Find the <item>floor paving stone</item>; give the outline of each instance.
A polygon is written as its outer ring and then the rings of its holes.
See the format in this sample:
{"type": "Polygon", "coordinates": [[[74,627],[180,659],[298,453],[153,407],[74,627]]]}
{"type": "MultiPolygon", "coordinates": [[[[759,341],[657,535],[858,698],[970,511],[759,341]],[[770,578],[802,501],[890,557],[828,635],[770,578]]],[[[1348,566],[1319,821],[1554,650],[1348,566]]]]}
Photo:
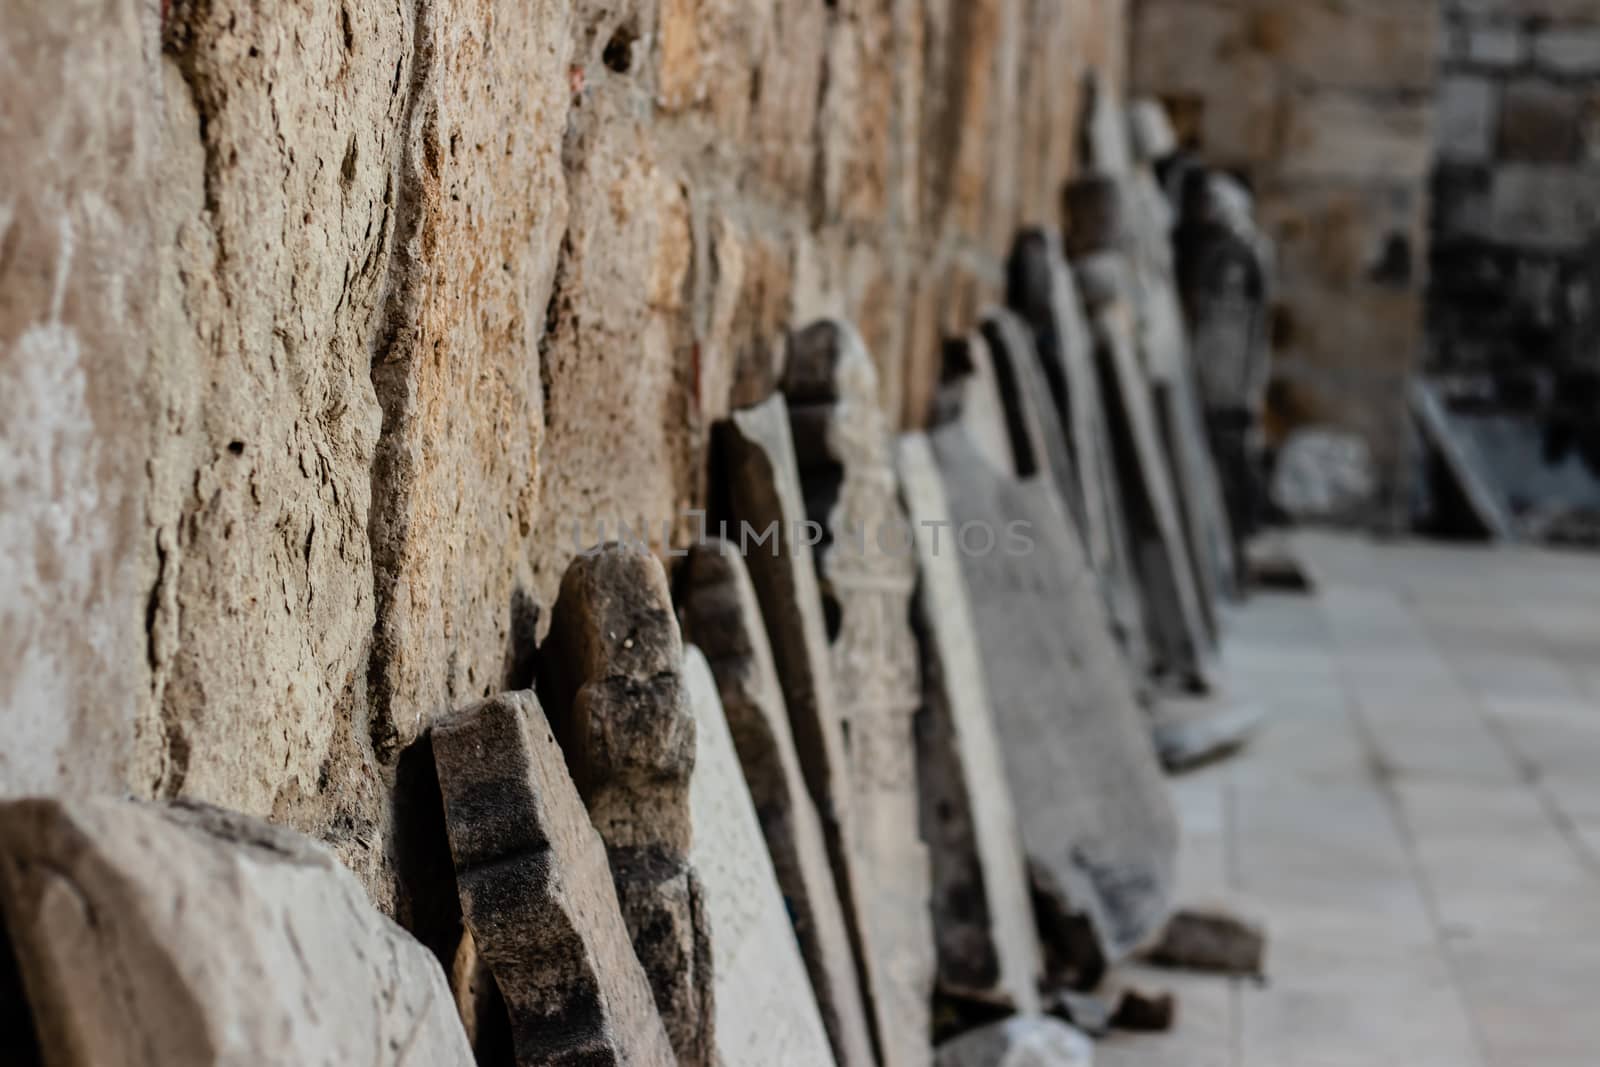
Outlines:
{"type": "Polygon", "coordinates": [[[1226,903],[1269,931],[1265,982],[1157,973],[1145,982],[1180,992],[1179,1027],[1168,1035],[1114,1036],[1097,1048],[1097,1062],[1115,1067],[1358,1067],[1401,1063],[1423,1067],[1593,1067],[1600,1054],[1600,763],[1600,559],[1575,553],[1380,542],[1342,534],[1300,533],[1292,542],[1317,586],[1311,595],[1261,594],[1225,617],[1228,685],[1270,708],[1270,724],[1238,758],[1177,779],[1174,793],[1185,835],[1179,899],[1226,903]]]}

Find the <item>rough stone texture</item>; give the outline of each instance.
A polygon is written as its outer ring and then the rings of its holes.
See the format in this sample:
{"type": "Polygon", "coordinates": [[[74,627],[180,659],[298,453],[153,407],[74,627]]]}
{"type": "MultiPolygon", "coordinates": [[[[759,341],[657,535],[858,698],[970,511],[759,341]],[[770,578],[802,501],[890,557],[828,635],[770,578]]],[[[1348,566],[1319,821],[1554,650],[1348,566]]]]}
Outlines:
{"type": "Polygon", "coordinates": [[[1251,977],[1263,975],[1266,935],[1261,927],[1226,911],[1186,908],[1173,915],[1160,937],[1145,955],[1153,963],[1159,966],[1198,970],[1214,973],[1251,977]]]}
{"type": "Polygon", "coordinates": [[[664,570],[658,558],[637,547],[612,543],[584,552],[569,565],[540,656],[540,688],[551,709],[549,721],[568,761],[575,784],[605,845],[624,917],[682,1067],[712,1063],[712,992],[708,970],[709,935],[702,888],[688,857],[693,833],[688,800],[697,729],[682,677],[683,647],[664,570]]]}
{"type": "Polygon", "coordinates": [[[919,833],[917,769],[912,720],[920,703],[921,675],[910,610],[918,570],[914,544],[900,500],[888,427],[877,404],[878,387],[871,358],[853,326],[826,319],[794,335],[784,382],[807,517],[819,527],[822,539],[814,556],[825,616],[829,620],[830,666],[845,736],[860,835],[858,850],[867,859],[869,950],[880,954],[884,977],[877,990],[882,1054],[889,1064],[927,1063],[935,964],[927,848],[919,833]]]}
{"type": "Polygon", "coordinates": [[[0,685],[14,740],[0,756],[0,793],[98,789],[206,799],[282,821],[327,840],[383,907],[404,914],[410,887],[396,884],[397,768],[433,719],[476,697],[524,684],[535,605],[553,603],[565,567],[600,522],[647,520],[656,548],[687,543],[685,508],[706,502],[705,449],[713,420],[773,391],[788,328],[822,313],[858,320],[877,360],[884,410],[921,421],[937,375],[938,331],[961,335],[996,288],[1013,226],[1054,222],[1057,188],[1073,166],[1080,78],[1092,66],[1122,84],[1123,0],[853,0],[737,5],[725,0],[408,0],[269,10],[240,0],[71,0],[14,11],[0,50],[0,84],[21,116],[0,138],[0,559],[0,649],[16,667],[0,685]]]}
{"type": "Polygon", "coordinates": [[[809,534],[793,435],[783,395],[776,395],[756,407],[735,412],[723,426],[719,442],[733,521],[756,533],[741,545],[762,613],[806,786],[821,818],[829,859],[860,969],[864,994],[881,1051],[889,977],[871,922],[871,868],[860,850],[863,842],[841,712],[834,685],[827,628],[809,534]],[[753,538],[775,530],[764,545],[753,538]]]}
{"type": "MultiPolygon", "coordinates": [[[[1435,147],[1435,83],[1442,33],[1441,4],[1318,0],[1289,4],[1273,0],[1146,0],[1136,8],[1132,34],[1133,86],[1168,103],[1183,142],[1211,165],[1237,172],[1255,191],[1265,230],[1276,241],[1290,241],[1294,227],[1317,236],[1309,262],[1284,262],[1276,303],[1274,375],[1293,402],[1280,405],[1270,426],[1288,431],[1305,421],[1337,422],[1369,437],[1391,505],[1401,500],[1406,441],[1402,383],[1420,361],[1428,185],[1435,147]],[[1363,241],[1370,219],[1393,220],[1382,233],[1368,272],[1353,280],[1338,276],[1346,250],[1363,241]],[[1353,204],[1351,213],[1322,214],[1315,205],[1333,200],[1353,204]],[[1364,331],[1363,323],[1384,323],[1383,332],[1364,331]],[[1335,269],[1323,270],[1325,252],[1335,269]]],[[[1462,151],[1474,151],[1483,136],[1479,99],[1446,103],[1445,136],[1462,151]]]]}
{"type": "Polygon", "coordinates": [[[1473,122],[1473,153],[1463,152],[1455,137],[1441,138],[1434,177],[1428,320],[1428,370],[1471,379],[1482,393],[1498,395],[1504,411],[1546,427],[1563,421],[1559,397],[1572,395],[1600,365],[1594,340],[1600,333],[1600,287],[1594,250],[1600,234],[1600,8],[1560,0],[1537,3],[1450,2],[1446,8],[1456,45],[1446,52],[1440,103],[1446,114],[1453,99],[1460,114],[1462,86],[1488,101],[1483,130],[1473,122]]]}
{"type": "Polygon", "coordinates": [[[805,784],[761,611],[742,557],[732,544],[714,539],[694,547],[689,558],[683,613],[685,636],[707,655],[732,737],[800,947],[836,1060],[843,1067],[872,1067],[876,1060],[849,928],[830,866],[823,826],[805,784]]]}
{"type": "Polygon", "coordinates": [[[1471,76],[1449,76],[1441,79],[1436,120],[1436,142],[1440,158],[1458,162],[1482,162],[1488,160],[1492,154],[1498,117],[1495,87],[1488,79],[1471,76]]]}
{"type": "Polygon", "coordinates": [[[653,998],[650,983],[633,949],[610,874],[605,846],[590,821],[536,697],[527,691],[503,695],[460,712],[434,726],[431,737],[465,922],[505,1001],[518,1063],[675,1064],[673,1051],[653,998]]]}
{"type": "Polygon", "coordinates": [[[710,958],[715,1004],[715,1052],[719,1064],[764,1064],[827,1067],[834,1061],[763,835],[720,702],[717,684],[703,653],[692,645],[687,650],[683,677],[696,723],[696,757],[689,801],[695,832],[690,858],[702,883],[712,939],[710,958]]]}
{"type": "Polygon", "coordinates": [[[1074,914],[1089,917],[1101,952],[1110,960],[1125,955],[1163,920],[1173,883],[1177,834],[1170,801],[1095,582],[1070,519],[1045,469],[1036,467],[1019,480],[997,470],[977,451],[960,420],[939,427],[931,436],[958,541],[993,712],[1026,852],[1049,912],[1036,915],[1047,943],[1062,944],[1061,924],[1074,914]],[[995,540],[961,537],[966,524],[987,524],[995,540]]]}
{"type": "Polygon", "coordinates": [[[1087,1037],[1066,1023],[1049,1017],[1021,1015],[962,1035],[939,1047],[936,1061],[937,1067],[1091,1067],[1093,1060],[1093,1045],[1087,1037]]]}
{"type": "Polygon", "coordinates": [[[1038,1009],[1037,987],[1041,968],[1019,830],[988,699],[985,673],[939,470],[926,436],[916,433],[901,436],[897,447],[899,484],[915,534],[920,577],[913,617],[920,646],[923,703],[915,724],[922,834],[931,852],[939,988],[946,994],[1027,1013],[1038,1009]]]}
{"type": "Polygon", "coordinates": [[[466,1067],[474,1062],[438,963],[429,952],[371,906],[356,879],[322,847],[290,831],[211,807],[151,805],[112,799],[30,799],[0,806],[0,910],[23,980],[39,1041],[51,1064],[137,1065],[290,1063],[316,1065],[425,1063],[466,1067]]]}

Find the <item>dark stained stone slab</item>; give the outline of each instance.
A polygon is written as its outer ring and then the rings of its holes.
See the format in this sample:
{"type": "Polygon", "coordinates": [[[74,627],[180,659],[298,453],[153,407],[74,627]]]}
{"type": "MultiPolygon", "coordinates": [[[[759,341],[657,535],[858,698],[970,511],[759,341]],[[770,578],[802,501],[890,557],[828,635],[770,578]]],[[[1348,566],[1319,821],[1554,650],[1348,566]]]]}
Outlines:
{"type": "Polygon", "coordinates": [[[802,771],[821,820],[831,865],[858,962],[875,1038],[881,1042],[886,1014],[884,987],[888,981],[870,922],[871,870],[863,854],[842,714],[835,690],[827,625],[807,526],[807,516],[786,400],[778,394],[759,405],[734,412],[719,428],[718,441],[733,520],[760,535],[771,531],[773,540],[741,545],[766,627],[802,771]]]}
{"type": "Polygon", "coordinates": [[[1158,671],[1181,683],[1205,688],[1215,684],[1215,645],[1196,573],[1147,373],[1139,357],[1127,262],[1117,253],[1104,251],[1080,263],[1101,374],[1128,524],[1136,550],[1153,661],[1158,671]]]}

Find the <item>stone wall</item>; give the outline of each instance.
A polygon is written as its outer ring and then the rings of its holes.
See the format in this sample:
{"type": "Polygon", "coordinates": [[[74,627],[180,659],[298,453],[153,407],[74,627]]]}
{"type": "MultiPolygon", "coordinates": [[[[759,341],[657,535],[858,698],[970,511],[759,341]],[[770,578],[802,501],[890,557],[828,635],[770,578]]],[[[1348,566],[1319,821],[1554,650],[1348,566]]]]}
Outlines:
{"type": "Polygon", "coordinates": [[[1185,142],[1207,162],[1236,172],[1254,189],[1260,218],[1278,244],[1281,278],[1275,317],[1273,413],[1284,423],[1333,422],[1365,434],[1391,487],[1399,481],[1404,451],[1404,381],[1420,358],[1438,12],[1434,0],[1138,0],[1133,17],[1131,64],[1135,88],[1165,100],[1185,142]]]}
{"type": "MultiPolygon", "coordinates": [[[[0,794],[97,789],[200,798],[284,822],[327,839],[383,905],[393,905],[394,785],[409,746],[438,714],[516,683],[576,542],[621,519],[666,523],[704,498],[707,426],[772,387],[785,327],[828,312],[857,320],[880,366],[884,408],[915,424],[929,397],[940,332],[964,329],[1003,285],[1002,258],[1017,225],[1056,220],[1058,189],[1072,168],[1082,79],[1091,67],[1122,83],[1123,0],[525,0],[403,0],[399,3],[258,4],[239,0],[26,0],[7,14],[0,73],[12,120],[0,128],[0,662],[8,742],[0,748],[0,794]]],[[[684,541],[687,519],[657,537],[684,541]]]]}
{"type": "Polygon", "coordinates": [[[1453,372],[1550,372],[1573,368],[1600,370],[1600,5],[1588,0],[1444,0],[1444,49],[1438,95],[1439,135],[1434,179],[1433,260],[1429,313],[1432,369],[1453,372]]]}

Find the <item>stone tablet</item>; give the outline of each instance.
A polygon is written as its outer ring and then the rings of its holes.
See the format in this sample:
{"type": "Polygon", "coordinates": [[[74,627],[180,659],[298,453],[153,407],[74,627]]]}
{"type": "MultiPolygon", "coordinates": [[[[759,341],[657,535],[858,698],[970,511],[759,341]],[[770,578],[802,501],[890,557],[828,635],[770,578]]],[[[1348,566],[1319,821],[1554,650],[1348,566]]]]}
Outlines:
{"type": "Polygon", "coordinates": [[[1214,646],[1206,618],[1148,380],[1138,357],[1127,264],[1119,254],[1110,252],[1093,255],[1081,267],[1103,382],[1107,387],[1108,409],[1128,523],[1136,549],[1147,627],[1155,668],[1180,683],[1204,688],[1215,684],[1214,646]]]}
{"type": "Polygon", "coordinates": [[[705,652],[719,691],[721,703],[788,910],[835,1058],[840,1067],[872,1067],[877,1062],[848,925],[829,862],[824,831],[802,773],[760,609],[742,558],[731,544],[714,539],[695,546],[689,557],[682,614],[685,635],[705,652]]]}
{"type": "Polygon", "coordinates": [[[97,1067],[252,1067],[256,1064],[470,1066],[473,1058],[438,961],[411,936],[373,908],[358,882],[323,847],[291,831],[244,816],[186,803],[168,807],[106,798],[25,799],[0,806],[0,904],[40,1041],[51,1063],[93,1064],[97,1067]]]}
{"type": "Polygon", "coordinates": [[[621,909],[682,1067],[710,1063],[711,989],[706,970],[709,945],[699,885],[690,865],[689,782],[694,760],[695,722],[683,688],[681,638],[661,561],[640,547],[609,543],[576,557],[564,576],[548,636],[540,651],[540,686],[553,726],[594,825],[605,843],[621,909]]]}
{"type": "Polygon", "coordinates": [[[1209,628],[1215,641],[1218,628],[1214,607],[1221,590],[1235,588],[1231,533],[1205,426],[1186,321],[1177,284],[1173,242],[1174,213],[1149,164],[1141,162],[1130,179],[1136,192],[1132,223],[1142,352],[1170,465],[1209,628]]]}
{"type": "Polygon", "coordinates": [[[766,627],[803,774],[821,820],[834,877],[859,964],[863,991],[876,1035],[881,1037],[883,1022],[881,995],[883,963],[870,940],[866,909],[869,873],[861,852],[842,720],[835,694],[822,599],[814,564],[787,405],[781,393],[754,407],[734,412],[717,430],[733,519],[742,523],[741,537],[750,532],[749,543],[741,545],[766,627]],[[770,533],[772,539],[758,544],[755,539],[770,533]]]}
{"type": "Polygon", "coordinates": [[[561,751],[532,691],[506,694],[469,708],[432,727],[431,739],[465,920],[478,952],[494,976],[507,1008],[518,1065],[594,1064],[672,1066],[676,1061],[647,977],[636,954],[618,902],[605,848],[572,782],[561,751]]]}
{"type": "Polygon", "coordinates": [[[814,324],[792,336],[783,389],[788,400],[807,517],[820,527],[822,539],[814,558],[825,611],[830,621],[830,666],[846,732],[861,855],[866,859],[868,939],[884,968],[877,988],[881,1045],[886,1065],[928,1063],[935,962],[927,849],[920,837],[913,717],[920,703],[920,667],[910,616],[917,571],[915,548],[899,497],[890,435],[878,404],[878,384],[873,362],[854,327],[832,320],[814,324]]]}
{"type": "Polygon", "coordinates": [[[697,728],[695,768],[691,783],[690,806],[695,832],[690,858],[701,881],[712,935],[711,962],[716,1018],[714,1046],[717,1064],[769,1067],[829,1067],[834,1059],[729,730],[711,670],[699,648],[687,648],[684,677],[697,728]]]}
{"type": "Polygon", "coordinates": [[[931,851],[939,987],[948,995],[1024,1012],[1036,1012],[1041,965],[1019,831],[986,692],[986,680],[940,474],[926,436],[916,433],[900,437],[897,452],[901,489],[916,535],[921,577],[914,612],[923,668],[923,699],[916,730],[922,829],[931,851]]]}
{"type": "Polygon", "coordinates": [[[1126,955],[1165,918],[1175,875],[1177,832],[1172,806],[1120,654],[1113,641],[1099,590],[1055,486],[1038,470],[1023,480],[1009,479],[985,463],[959,422],[939,427],[931,436],[957,533],[965,526],[1001,528],[995,538],[957,538],[1006,769],[1040,906],[1038,915],[1048,951],[1075,952],[1060,924],[1074,914],[1088,917],[1101,952],[1111,961],[1126,955]]]}
{"type": "Polygon", "coordinates": [[[1014,245],[1008,269],[1008,304],[1031,325],[1038,355],[1061,428],[1066,435],[1082,501],[1075,510],[1092,566],[1102,579],[1112,620],[1134,671],[1141,676],[1149,668],[1149,651],[1133,551],[1124,517],[1123,504],[1090,333],[1073,277],[1054,233],[1041,229],[1024,230],[1014,245]]]}

